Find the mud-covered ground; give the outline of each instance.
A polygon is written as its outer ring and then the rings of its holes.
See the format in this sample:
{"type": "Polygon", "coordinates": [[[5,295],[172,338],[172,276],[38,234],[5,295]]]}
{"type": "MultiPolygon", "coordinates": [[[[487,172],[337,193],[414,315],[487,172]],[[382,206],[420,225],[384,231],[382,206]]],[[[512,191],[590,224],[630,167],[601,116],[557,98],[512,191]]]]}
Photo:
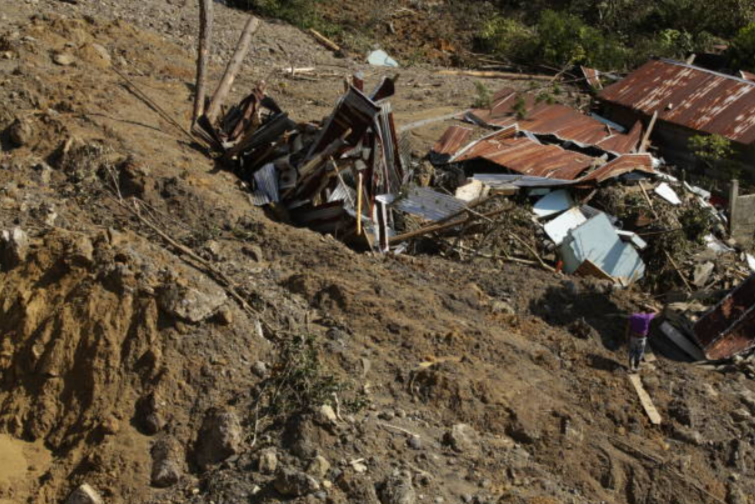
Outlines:
{"type": "MultiPolygon", "coordinates": [[[[112,69],[117,69],[182,125],[190,121],[195,7],[154,0],[138,2],[0,2],[3,19],[0,36],[0,230],[20,227],[30,238],[21,255],[3,259],[0,287],[0,502],[62,503],[74,489],[87,482],[111,503],[371,502],[662,503],[716,502],[747,503],[753,493],[753,385],[741,373],[724,374],[678,361],[677,354],[659,352],[641,376],[664,421],[660,427],[651,426],[624,371],[623,318],[644,297],[638,292],[619,292],[600,282],[574,280],[525,266],[478,260],[459,262],[431,256],[397,257],[360,254],[327,237],[276,222],[250,204],[246,190],[143,102],[112,69]]],[[[316,121],[328,113],[350,71],[363,70],[374,83],[381,74],[355,60],[335,58],[292,27],[264,24],[233,98],[261,79],[293,118],[316,121]],[[292,66],[318,66],[319,81],[291,80],[279,69],[292,66]]],[[[401,125],[466,109],[474,99],[473,80],[435,76],[433,67],[402,70],[394,106],[401,125]]],[[[223,40],[229,45],[245,21],[243,15],[217,6],[223,40]]],[[[422,155],[448,124],[437,123],[413,131],[415,153],[422,155]]]]}

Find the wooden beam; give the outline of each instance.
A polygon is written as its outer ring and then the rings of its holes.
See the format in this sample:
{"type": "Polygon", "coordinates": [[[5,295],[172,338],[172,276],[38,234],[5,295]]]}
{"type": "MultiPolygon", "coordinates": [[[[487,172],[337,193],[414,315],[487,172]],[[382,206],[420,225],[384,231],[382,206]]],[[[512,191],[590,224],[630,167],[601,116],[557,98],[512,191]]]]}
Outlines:
{"type": "Polygon", "coordinates": [[[310,29],[309,31],[317,41],[325,47],[337,53],[341,52],[341,48],[334,42],[323,35],[315,29],[310,29]]]}
{"type": "Polygon", "coordinates": [[[240,68],[248,52],[251,42],[252,37],[259,27],[260,21],[254,16],[250,16],[240,38],[237,48],[228,65],[217,89],[214,94],[206,113],[207,118],[212,125],[215,121],[225,100],[234,82],[240,68]]]}
{"type": "Polygon", "coordinates": [[[646,131],[644,135],[638,151],[640,153],[644,153],[646,152],[650,142],[650,138],[654,129],[656,122],[658,118],[658,112],[656,111],[653,115],[648,126],[646,131]]]}
{"type": "Polygon", "coordinates": [[[436,73],[439,75],[452,76],[464,76],[491,79],[524,80],[534,80],[551,82],[554,78],[553,76],[549,76],[530,74],[522,74],[506,72],[488,71],[458,70],[442,70],[436,73]]]}
{"type": "Polygon", "coordinates": [[[651,398],[644,388],[639,375],[637,374],[628,374],[629,380],[633,386],[648,417],[653,425],[660,425],[662,421],[661,417],[654,405],[651,398]]]}
{"type": "Polygon", "coordinates": [[[197,60],[197,70],[194,107],[192,119],[192,127],[204,113],[206,90],[207,70],[212,39],[213,19],[214,18],[213,9],[214,0],[199,0],[200,14],[200,33],[197,60]]]}

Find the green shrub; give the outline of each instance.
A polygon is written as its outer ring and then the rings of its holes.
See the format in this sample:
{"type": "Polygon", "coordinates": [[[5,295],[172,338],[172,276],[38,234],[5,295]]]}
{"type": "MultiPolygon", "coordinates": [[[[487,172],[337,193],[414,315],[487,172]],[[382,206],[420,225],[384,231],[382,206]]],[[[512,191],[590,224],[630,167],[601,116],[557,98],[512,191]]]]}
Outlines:
{"type": "Polygon", "coordinates": [[[262,16],[280,19],[302,28],[308,28],[315,27],[319,22],[315,7],[318,0],[228,0],[228,4],[237,8],[252,11],[262,16]]]}
{"type": "Polygon", "coordinates": [[[523,61],[532,57],[537,49],[537,39],[535,31],[517,20],[496,16],[485,24],[477,37],[478,43],[482,50],[515,61],[523,61]]]}
{"type": "Polygon", "coordinates": [[[741,29],[740,29],[736,36],[731,42],[729,50],[727,54],[730,63],[734,68],[739,69],[755,70],[755,22],[741,29]]]}
{"type": "Polygon", "coordinates": [[[628,59],[628,51],[620,41],[608,35],[604,35],[599,29],[588,25],[578,17],[570,14],[562,13],[551,10],[544,10],[537,25],[537,30],[539,41],[539,53],[544,62],[554,65],[563,66],[578,64],[600,68],[606,70],[624,68],[628,59]]]}

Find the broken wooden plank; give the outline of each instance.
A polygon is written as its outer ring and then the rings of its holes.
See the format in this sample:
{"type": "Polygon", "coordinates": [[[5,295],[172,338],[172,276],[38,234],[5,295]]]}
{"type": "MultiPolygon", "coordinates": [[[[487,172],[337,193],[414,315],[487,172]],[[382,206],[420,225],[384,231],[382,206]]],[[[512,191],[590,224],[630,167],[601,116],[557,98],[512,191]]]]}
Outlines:
{"type": "Polygon", "coordinates": [[[656,122],[658,118],[658,112],[656,111],[653,115],[638,150],[639,153],[644,153],[646,152],[650,142],[650,138],[653,132],[656,122]]]}
{"type": "Polygon", "coordinates": [[[206,116],[210,123],[214,123],[221,109],[222,105],[230,90],[234,82],[240,68],[248,52],[254,33],[258,30],[260,23],[259,19],[254,16],[250,16],[239,40],[238,46],[229,63],[218,87],[213,96],[209,106],[208,105],[206,116]]]}
{"type": "Polygon", "coordinates": [[[196,122],[204,113],[206,92],[206,85],[209,55],[211,50],[213,19],[213,0],[200,0],[200,33],[197,60],[197,72],[196,79],[195,100],[192,121],[192,127],[196,122]]]}
{"type": "Polygon", "coordinates": [[[323,35],[315,29],[310,29],[309,31],[317,41],[327,48],[337,53],[341,53],[341,47],[334,42],[323,35]]]}
{"type": "Polygon", "coordinates": [[[633,386],[648,417],[653,425],[660,425],[662,420],[660,415],[653,403],[652,400],[642,384],[640,376],[637,374],[629,374],[628,377],[633,386]]]}
{"type": "Polygon", "coordinates": [[[490,71],[455,70],[442,70],[436,73],[438,75],[453,76],[464,76],[481,78],[496,79],[521,80],[534,80],[551,82],[553,80],[553,76],[549,76],[529,74],[522,74],[506,72],[490,71]]]}

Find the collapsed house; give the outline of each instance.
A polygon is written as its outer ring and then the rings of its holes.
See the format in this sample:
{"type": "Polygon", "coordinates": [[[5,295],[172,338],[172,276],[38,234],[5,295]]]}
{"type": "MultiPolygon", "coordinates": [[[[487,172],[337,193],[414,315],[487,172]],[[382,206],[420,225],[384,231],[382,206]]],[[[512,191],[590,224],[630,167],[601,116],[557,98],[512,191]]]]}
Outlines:
{"type": "Polygon", "coordinates": [[[647,124],[656,113],[658,118],[651,135],[661,154],[667,161],[681,165],[695,165],[697,161],[689,148],[689,139],[696,135],[720,135],[731,141],[738,159],[744,167],[751,169],[755,159],[755,82],[750,80],[709,70],[701,67],[666,59],[656,59],[648,62],[624,78],[601,91],[598,96],[604,116],[625,127],[631,127],[639,121],[647,124]]]}

